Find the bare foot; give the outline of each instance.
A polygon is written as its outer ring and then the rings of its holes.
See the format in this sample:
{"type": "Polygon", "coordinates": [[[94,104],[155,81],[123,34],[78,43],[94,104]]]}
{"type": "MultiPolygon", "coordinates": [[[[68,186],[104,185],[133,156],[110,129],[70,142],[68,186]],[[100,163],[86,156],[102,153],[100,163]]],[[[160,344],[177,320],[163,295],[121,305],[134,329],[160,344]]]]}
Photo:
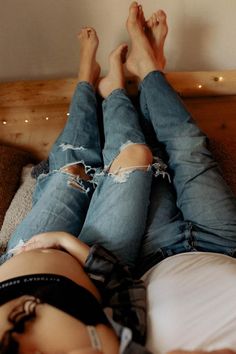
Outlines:
{"type": "Polygon", "coordinates": [[[86,81],[95,86],[97,80],[100,72],[100,67],[96,60],[96,54],[98,46],[99,41],[95,30],[91,27],[87,27],[82,29],[78,35],[79,43],[80,41],[80,59],[79,72],[78,76],[79,82],[86,81]]]}
{"type": "Polygon", "coordinates": [[[109,71],[106,77],[102,78],[98,85],[98,91],[102,97],[106,98],[112,91],[119,88],[123,88],[125,87],[125,83],[123,65],[126,60],[126,57],[128,48],[127,44],[120,44],[116,49],[112,51],[109,57],[109,71]]]}
{"type": "Polygon", "coordinates": [[[142,7],[135,2],[133,2],[129,9],[129,15],[127,21],[127,29],[129,33],[131,40],[131,51],[127,60],[127,69],[133,74],[137,76],[142,80],[149,72],[159,69],[156,60],[153,50],[149,41],[144,31],[144,23],[143,21],[144,17],[142,7]]]}
{"type": "Polygon", "coordinates": [[[165,65],[166,63],[166,59],[164,55],[164,46],[166,37],[168,32],[168,28],[166,20],[166,15],[164,11],[163,10],[159,10],[153,14],[146,23],[146,33],[150,43],[153,49],[157,64],[160,70],[164,70],[165,65]]]}

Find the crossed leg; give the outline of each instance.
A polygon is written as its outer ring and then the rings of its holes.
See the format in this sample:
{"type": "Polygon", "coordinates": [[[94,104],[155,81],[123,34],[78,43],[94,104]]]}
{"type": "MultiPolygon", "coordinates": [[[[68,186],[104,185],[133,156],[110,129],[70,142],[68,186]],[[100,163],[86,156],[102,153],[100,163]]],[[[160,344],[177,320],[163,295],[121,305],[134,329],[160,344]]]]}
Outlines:
{"type": "Polygon", "coordinates": [[[173,180],[174,191],[164,181],[161,186],[153,186],[151,198],[151,204],[147,228],[142,249],[141,259],[150,267],[162,258],[176,253],[194,250],[218,252],[230,255],[234,255],[236,247],[236,200],[220,174],[218,167],[207,147],[207,136],[199,129],[177,94],[166,80],[162,72],[165,64],[164,49],[164,41],[168,30],[164,12],[158,11],[152,19],[148,21],[148,28],[145,32],[140,8],[134,2],[131,6],[127,27],[131,38],[132,48],[127,64],[129,70],[141,79],[140,90],[140,102],[142,113],[152,126],[155,132],[157,140],[164,144],[169,158],[168,163],[173,180]],[[152,47],[156,40],[156,46],[152,47]],[[139,49],[142,42],[142,50],[139,49]],[[154,54],[157,49],[158,55],[154,54]],[[145,57],[145,61],[140,59],[145,57]],[[147,264],[148,260],[152,261],[147,264]]]}
{"type": "Polygon", "coordinates": [[[70,107],[70,114],[67,122],[63,130],[51,149],[49,156],[49,173],[40,175],[37,180],[37,184],[33,197],[33,205],[32,209],[13,234],[8,245],[7,252],[14,248],[21,242],[26,242],[33,236],[40,233],[52,231],[64,231],[76,235],[81,231],[85,218],[94,189],[93,178],[95,171],[103,165],[98,128],[96,109],[95,84],[100,72],[100,68],[96,61],[96,53],[98,45],[98,39],[95,31],[91,28],[83,28],[79,34],[80,50],[80,65],[78,81],[70,107]]]}

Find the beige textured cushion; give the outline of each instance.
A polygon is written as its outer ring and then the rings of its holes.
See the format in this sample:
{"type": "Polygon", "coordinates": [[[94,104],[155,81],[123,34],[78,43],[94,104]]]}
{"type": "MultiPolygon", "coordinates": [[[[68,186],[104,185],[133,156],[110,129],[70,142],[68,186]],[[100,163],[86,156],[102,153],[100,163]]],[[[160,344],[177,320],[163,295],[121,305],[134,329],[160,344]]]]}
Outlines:
{"type": "Polygon", "coordinates": [[[29,153],[16,148],[3,145],[0,145],[0,227],[2,226],[3,220],[6,212],[10,204],[12,199],[16,192],[19,186],[20,179],[22,168],[26,165],[30,163],[34,162],[33,156],[29,153]]]}
{"type": "Polygon", "coordinates": [[[31,209],[32,205],[32,195],[35,187],[36,181],[35,179],[31,177],[31,172],[33,165],[28,165],[23,168],[21,178],[21,182],[20,186],[15,195],[6,213],[0,233],[0,251],[3,252],[12,233],[13,233],[17,226],[31,209]]]}

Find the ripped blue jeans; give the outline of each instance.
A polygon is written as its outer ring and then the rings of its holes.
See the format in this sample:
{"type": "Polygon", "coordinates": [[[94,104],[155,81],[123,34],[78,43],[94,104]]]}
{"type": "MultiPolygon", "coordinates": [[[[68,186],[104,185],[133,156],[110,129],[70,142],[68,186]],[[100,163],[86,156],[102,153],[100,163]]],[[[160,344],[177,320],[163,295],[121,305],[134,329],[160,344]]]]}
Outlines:
{"type": "Polygon", "coordinates": [[[143,170],[135,168],[114,174],[109,173],[109,167],[121,150],[132,144],[146,144],[144,136],[140,127],[138,114],[128,97],[122,89],[115,90],[103,101],[103,112],[105,143],[102,150],[100,141],[97,117],[97,103],[95,93],[91,85],[85,82],[78,84],[74,94],[70,108],[70,113],[67,124],[53,146],[49,156],[49,173],[40,175],[37,180],[37,184],[33,197],[33,206],[31,211],[17,228],[9,242],[6,255],[1,260],[11,257],[14,248],[30,239],[34,235],[45,232],[56,231],[64,231],[74,235],[89,245],[99,243],[118,256],[126,264],[133,267],[137,258],[141,241],[145,228],[153,170],[156,175],[160,174],[164,175],[165,166],[159,161],[143,170]],[[85,169],[86,175],[90,177],[85,180],[80,177],[68,172],[67,168],[76,164],[82,165],[85,169]]]}
{"type": "Polygon", "coordinates": [[[12,248],[25,241],[35,234],[47,231],[68,231],[89,244],[99,243],[115,253],[127,264],[133,267],[136,261],[138,274],[142,275],[148,269],[166,257],[182,252],[199,251],[206,251],[222,253],[236,257],[236,199],[223,179],[217,165],[207,147],[207,137],[197,126],[179,97],[160,72],[152,72],[145,77],[140,86],[140,120],[143,125],[141,130],[139,124],[138,115],[123,90],[115,90],[103,103],[105,146],[101,149],[97,125],[96,108],[96,98],[90,84],[82,83],[77,86],[70,110],[70,117],[63,132],[56,142],[50,154],[50,173],[39,177],[35,191],[33,209],[18,228],[10,240],[7,254],[1,259],[10,257],[12,248]],[[165,166],[160,160],[145,171],[138,170],[128,171],[121,176],[109,175],[109,166],[122,148],[131,143],[145,144],[147,142],[155,155],[160,156],[162,149],[160,143],[164,145],[167,155],[169,170],[173,183],[166,178],[165,166]],[[79,162],[85,165],[87,173],[93,178],[89,181],[85,181],[61,170],[65,167],[79,162]],[[161,174],[162,178],[153,178],[153,170],[156,175],[161,174]]]}

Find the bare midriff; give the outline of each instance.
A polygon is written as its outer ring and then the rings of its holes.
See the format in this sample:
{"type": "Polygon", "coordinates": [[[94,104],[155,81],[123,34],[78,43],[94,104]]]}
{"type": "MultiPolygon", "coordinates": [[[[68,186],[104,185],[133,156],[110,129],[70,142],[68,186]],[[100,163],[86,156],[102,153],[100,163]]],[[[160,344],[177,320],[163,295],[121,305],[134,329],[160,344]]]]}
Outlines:
{"type": "Polygon", "coordinates": [[[72,280],[76,283],[84,287],[88,290],[100,301],[100,295],[98,291],[85,272],[81,264],[74,257],[67,253],[63,251],[54,249],[46,249],[44,250],[39,249],[23,252],[11,258],[2,265],[0,267],[0,282],[16,277],[25,275],[41,273],[53,274],[62,275],[72,280]]]}
{"type": "MultiPolygon", "coordinates": [[[[92,293],[100,302],[101,300],[100,294],[87,275],[79,261],[69,254],[63,251],[54,249],[50,249],[44,250],[38,249],[20,253],[20,254],[13,257],[0,266],[0,282],[16,277],[25,275],[41,273],[62,275],[70,279],[76,283],[82,286],[92,293]]],[[[102,344],[104,354],[118,354],[119,350],[119,341],[112,328],[102,324],[98,324],[96,327],[98,333],[102,344]]],[[[15,306],[18,300],[16,299],[7,303],[0,307],[0,317],[4,320],[12,307],[15,306]]],[[[50,312],[54,308],[46,304],[41,309],[46,317],[51,317],[50,312]]],[[[58,326],[58,322],[52,322],[54,326],[58,326]]],[[[80,326],[80,321],[78,322],[76,326],[80,326]]],[[[40,324],[37,320],[36,324],[39,326],[40,324]]],[[[76,331],[78,339],[78,333],[76,331]]]]}

